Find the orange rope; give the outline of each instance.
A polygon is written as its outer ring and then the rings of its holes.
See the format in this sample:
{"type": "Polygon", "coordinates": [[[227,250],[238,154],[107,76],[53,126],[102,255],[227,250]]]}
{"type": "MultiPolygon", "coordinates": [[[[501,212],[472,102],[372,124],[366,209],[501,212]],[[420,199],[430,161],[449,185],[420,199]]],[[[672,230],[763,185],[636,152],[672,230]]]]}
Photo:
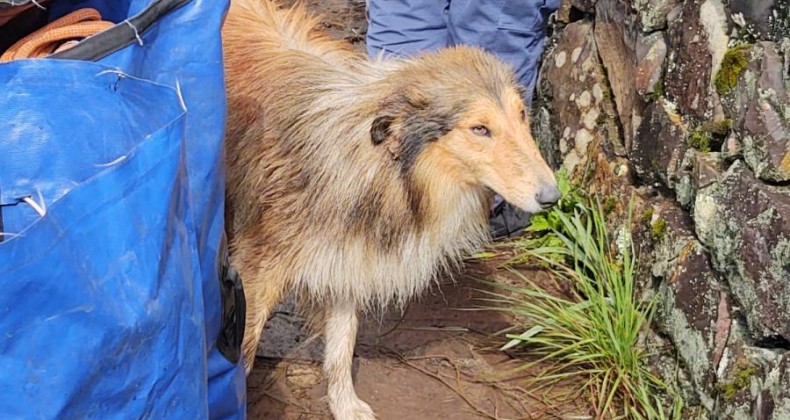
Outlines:
{"type": "Polygon", "coordinates": [[[4,53],[0,57],[0,62],[4,62],[24,58],[38,58],[45,57],[57,51],[61,51],[72,47],[77,42],[68,42],[88,37],[114,26],[113,22],[102,21],[98,11],[91,8],[86,8],[75,11],[52,22],[31,34],[19,40],[4,53]]]}

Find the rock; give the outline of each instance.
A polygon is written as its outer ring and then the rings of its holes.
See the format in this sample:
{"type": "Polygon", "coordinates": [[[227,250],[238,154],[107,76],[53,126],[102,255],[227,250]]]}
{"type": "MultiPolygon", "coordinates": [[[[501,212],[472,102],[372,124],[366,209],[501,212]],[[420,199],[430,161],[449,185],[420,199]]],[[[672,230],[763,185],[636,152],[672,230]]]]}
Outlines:
{"type": "Polygon", "coordinates": [[[596,1],[598,0],[566,0],[572,7],[580,11],[587,13],[594,13],[595,9],[596,1]]]}
{"type": "Polygon", "coordinates": [[[677,5],[681,3],[680,0],[634,0],[632,6],[638,13],[642,31],[648,33],[667,28],[667,17],[670,11],[674,9],[677,5]]]}
{"type": "Polygon", "coordinates": [[[654,214],[651,224],[654,237],[659,225],[666,227],[655,248],[655,260],[652,266],[652,276],[661,281],[658,291],[659,301],[657,322],[671,339],[679,356],[688,370],[698,398],[706,410],[713,410],[714,406],[716,361],[714,357],[717,346],[717,325],[728,321],[729,314],[720,312],[722,298],[722,288],[714,272],[707,251],[694,236],[691,220],[686,213],[670,204],[664,204],[654,214]]]}
{"type": "Polygon", "coordinates": [[[652,184],[660,182],[673,189],[679,180],[680,164],[688,147],[686,143],[686,131],[680,121],[680,117],[672,111],[668,104],[663,100],[658,100],[648,105],[644,113],[644,117],[635,137],[630,157],[638,176],[646,182],[652,184]]]}
{"type": "Polygon", "coordinates": [[[645,334],[645,346],[650,355],[646,364],[652,372],[660,378],[674,390],[679,393],[684,403],[684,418],[689,418],[697,420],[706,420],[710,418],[702,413],[695,413],[695,415],[690,415],[692,411],[701,412],[701,409],[698,410],[700,403],[695,384],[693,384],[680,360],[674,356],[673,344],[669,339],[651,330],[645,334]]]}
{"type": "MultiPolygon", "coordinates": [[[[614,106],[611,101],[595,42],[592,22],[581,20],[567,25],[560,35],[555,46],[543,60],[542,76],[540,85],[538,102],[543,104],[543,110],[537,113],[545,118],[550,118],[550,123],[540,122],[541,126],[552,127],[555,150],[551,156],[554,163],[561,165],[572,172],[595,152],[587,150],[594,145],[601,145],[622,153],[622,147],[616,140],[620,137],[614,119],[614,106]]],[[[540,137],[548,137],[544,130],[540,137]]],[[[543,139],[540,143],[546,143],[548,139],[543,139]]]]}
{"type": "Polygon", "coordinates": [[[737,326],[737,321],[733,330],[734,341],[731,345],[731,351],[727,366],[723,367],[718,385],[721,408],[718,418],[737,419],[782,420],[790,418],[790,352],[780,349],[765,349],[751,346],[740,340],[740,331],[742,327],[737,326]]]}
{"type": "Polygon", "coordinates": [[[710,249],[715,266],[719,272],[726,273],[732,293],[742,307],[754,339],[758,340],[775,339],[790,340],[790,188],[765,185],[756,178],[741,161],[736,161],[718,180],[698,190],[694,206],[694,218],[699,239],[710,249]]]}
{"type": "MultiPolygon", "coordinates": [[[[689,115],[699,120],[705,120],[713,115],[713,111],[717,106],[715,99],[711,94],[712,78],[714,63],[711,51],[718,50],[718,42],[715,48],[711,47],[708,34],[716,25],[710,23],[702,24],[699,1],[688,1],[683,3],[680,16],[677,21],[669,27],[670,56],[665,79],[667,97],[673,102],[677,104],[678,110],[682,115],[689,115]]],[[[718,22],[719,18],[715,16],[706,18],[705,22],[718,22]]],[[[708,6],[710,10],[718,11],[718,7],[708,6]]],[[[714,39],[720,42],[717,35],[714,39]]],[[[706,2],[719,0],[706,0],[706,2]]]]}
{"type": "MultiPolygon", "coordinates": [[[[551,168],[557,169],[562,162],[560,154],[554,144],[554,137],[551,128],[551,117],[545,105],[537,108],[532,117],[532,129],[537,143],[542,155],[551,168]]],[[[561,154],[566,152],[560,148],[561,154]]]]}
{"type": "Polygon", "coordinates": [[[722,148],[722,154],[724,158],[730,161],[734,160],[743,156],[743,148],[742,143],[738,137],[735,133],[731,133],[726,139],[722,148]]]}
{"type": "Polygon", "coordinates": [[[720,153],[694,153],[693,157],[694,161],[692,169],[693,179],[693,186],[696,192],[697,191],[710,185],[717,182],[721,173],[723,160],[720,153]]]}
{"type": "Polygon", "coordinates": [[[657,32],[646,36],[638,38],[636,46],[637,65],[634,83],[637,91],[643,98],[648,95],[661,96],[663,88],[664,64],[667,55],[666,35],[662,32],[657,32]]]}
{"type": "Polygon", "coordinates": [[[756,418],[761,419],[786,419],[790,418],[790,353],[784,352],[776,361],[770,369],[766,377],[764,389],[760,394],[755,402],[755,408],[756,418]]]}
{"type": "Polygon", "coordinates": [[[752,48],[746,47],[731,50],[727,55],[733,58],[724,61],[738,68],[723,67],[718,78],[717,87],[724,96],[723,101],[725,113],[732,119],[734,129],[742,143],[742,152],[749,167],[762,179],[773,181],[790,181],[790,75],[784,74],[784,61],[775,42],[761,42],[752,48]]]}
{"type": "Polygon", "coordinates": [[[790,3],[785,0],[729,0],[728,5],[733,16],[733,20],[746,30],[754,38],[778,41],[783,37],[790,37],[790,3]]]}
{"type": "Polygon", "coordinates": [[[323,361],[323,341],[309,335],[310,331],[305,320],[298,312],[294,296],[289,295],[275,310],[269,320],[265,323],[263,332],[255,356],[265,358],[319,362],[323,361]]]}
{"type": "Polygon", "coordinates": [[[595,40],[599,48],[599,53],[606,71],[623,130],[624,143],[626,150],[630,150],[633,137],[641,121],[642,111],[646,105],[635,89],[634,82],[637,76],[637,42],[638,24],[636,14],[632,12],[628,1],[622,0],[599,0],[596,6],[595,40]]]}

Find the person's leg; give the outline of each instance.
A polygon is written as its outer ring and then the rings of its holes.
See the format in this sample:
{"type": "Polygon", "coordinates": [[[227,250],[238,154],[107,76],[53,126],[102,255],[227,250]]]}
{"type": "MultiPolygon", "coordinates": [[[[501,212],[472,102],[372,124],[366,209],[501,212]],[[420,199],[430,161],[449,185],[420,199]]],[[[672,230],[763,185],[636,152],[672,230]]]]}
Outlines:
{"type": "Polygon", "coordinates": [[[504,61],[512,65],[521,84],[528,89],[525,101],[530,104],[538,72],[539,62],[545,42],[548,17],[559,8],[561,0],[453,0],[448,12],[448,28],[451,44],[477,45],[495,54],[504,61]]]}
{"type": "MultiPolygon", "coordinates": [[[[548,17],[559,8],[561,0],[452,0],[448,15],[448,29],[450,45],[476,45],[493,53],[513,67],[519,81],[525,88],[525,102],[530,106],[538,73],[539,63],[545,42],[548,17]]],[[[520,232],[529,225],[530,215],[517,209],[497,196],[494,205],[490,219],[491,233],[495,240],[509,237],[520,232]]]]}
{"type": "Polygon", "coordinates": [[[448,36],[446,22],[446,11],[449,0],[367,0],[367,10],[368,28],[366,38],[368,55],[374,57],[381,53],[403,56],[409,56],[428,51],[434,51],[448,45],[448,36]]]}

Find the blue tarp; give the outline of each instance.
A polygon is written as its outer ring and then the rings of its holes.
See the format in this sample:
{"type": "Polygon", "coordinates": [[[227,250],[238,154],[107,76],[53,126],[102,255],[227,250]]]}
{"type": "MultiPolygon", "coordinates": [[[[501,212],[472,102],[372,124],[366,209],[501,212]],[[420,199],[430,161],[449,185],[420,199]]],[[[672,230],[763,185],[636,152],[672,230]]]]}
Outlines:
{"type": "Polygon", "coordinates": [[[94,7],[119,25],[56,58],[14,61],[0,65],[0,351],[0,415],[4,418],[95,418],[212,419],[245,417],[245,378],[238,348],[243,330],[243,294],[237,281],[223,264],[224,159],[222,143],[226,109],[223,79],[220,28],[229,0],[187,1],[122,0],[56,1],[51,5],[50,19],[82,7],[94,7]]]}

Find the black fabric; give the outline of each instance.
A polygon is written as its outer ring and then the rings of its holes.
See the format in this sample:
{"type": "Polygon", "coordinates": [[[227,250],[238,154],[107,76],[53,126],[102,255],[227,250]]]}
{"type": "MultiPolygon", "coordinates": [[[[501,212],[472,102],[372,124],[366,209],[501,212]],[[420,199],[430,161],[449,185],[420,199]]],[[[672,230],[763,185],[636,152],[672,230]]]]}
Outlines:
{"type": "Polygon", "coordinates": [[[49,56],[49,58],[72,59],[90,61],[96,61],[137,41],[157,20],[191,0],[160,0],[150,4],[145,10],[125,23],[123,22],[91,37],[71,48],[49,56]]]}
{"type": "MultiPolygon", "coordinates": [[[[37,30],[47,24],[47,11],[37,7],[32,7],[15,16],[6,23],[0,27],[0,55],[7,50],[19,40],[37,30]]],[[[3,8],[0,5],[0,10],[3,8]]]]}

